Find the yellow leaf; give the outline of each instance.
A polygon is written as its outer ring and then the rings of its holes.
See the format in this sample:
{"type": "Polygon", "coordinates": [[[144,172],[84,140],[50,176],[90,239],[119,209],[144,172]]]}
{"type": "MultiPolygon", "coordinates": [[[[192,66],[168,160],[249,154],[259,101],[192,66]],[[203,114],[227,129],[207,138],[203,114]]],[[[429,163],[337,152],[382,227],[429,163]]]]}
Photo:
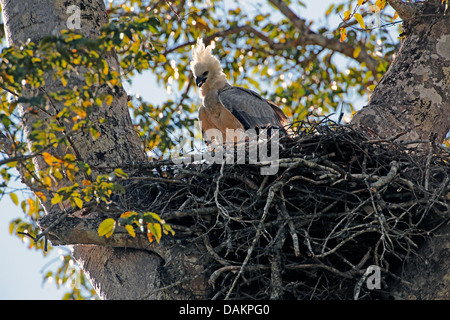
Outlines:
{"type": "Polygon", "coordinates": [[[122,213],[120,217],[121,218],[127,218],[131,216],[136,214],[136,212],[132,211],[128,211],[123,213],[122,213]]]}
{"type": "Polygon", "coordinates": [[[349,10],[347,11],[345,11],[344,14],[344,19],[342,20],[347,21],[348,21],[351,15],[351,11],[349,10]]]}
{"type": "Polygon", "coordinates": [[[76,156],[73,154],[69,154],[71,153],[67,154],[64,156],[64,160],[68,161],[71,162],[69,161],[74,161],[76,160],[76,156]]]}
{"type": "Polygon", "coordinates": [[[151,233],[152,232],[147,232],[147,235],[150,243],[153,242],[153,237],[151,233]]]}
{"type": "Polygon", "coordinates": [[[18,162],[16,161],[12,161],[10,162],[9,163],[8,161],[7,166],[11,168],[17,167],[18,162]]]}
{"type": "Polygon", "coordinates": [[[147,214],[148,214],[154,219],[159,222],[163,222],[161,218],[156,213],[152,212],[148,212],[147,214]]]}
{"type": "Polygon", "coordinates": [[[75,177],[71,171],[69,170],[67,170],[66,173],[70,181],[73,182],[75,181],[75,177]]]}
{"type": "Polygon", "coordinates": [[[164,224],[163,226],[163,230],[165,234],[168,234],[170,232],[173,236],[175,233],[174,231],[169,224],[164,224]]]}
{"type": "Polygon", "coordinates": [[[114,170],[115,175],[118,177],[120,177],[124,179],[128,178],[128,174],[123,171],[122,169],[118,168],[114,170]]]}
{"type": "Polygon", "coordinates": [[[41,192],[35,192],[35,193],[44,203],[46,200],[46,196],[41,192]]]}
{"type": "Polygon", "coordinates": [[[82,180],[83,185],[87,186],[91,185],[92,182],[88,180],[82,180]]]}
{"type": "Polygon", "coordinates": [[[99,236],[103,236],[110,237],[113,233],[115,228],[116,222],[114,219],[110,218],[109,218],[107,219],[106,219],[99,225],[98,230],[98,234],[99,236]]]}
{"type": "Polygon", "coordinates": [[[365,0],[358,0],[358,6],[361,6],[365,0]]]}
{"type": "Polygon", "coordinates": [[[105,61],[104,66],[104,67],[102,71],[104,75],[107,75],[109,71],[109,67],[107,63],[105,61]]]}
{"type": "Polygon", "coordinates": [[[398,14],[399,13],[395,12],[393,18],[393,20],[396,20],[398,18],[398,14]]]}
{"type": "Polygon", "coordinates": [[[360,25],[362,29],[365,29],[365,26],[363,18],[361,14],[359,13],[355,13],[354,17],[355,19],[356,20],[357,20],[360,25]]]}
{"type": "Polygon", "coordinates": [[[113,96],[111,95],[107,95],[106,97],[106,101],[107,105],[111,106],[110,105],[112,104],[113,100],[113,96]]]}
{"type": "Polygon", "coordinates": [[[157,241],[159,244],[162,235],[162,231],[161,224],[157,223],[148,223],[147,226],[148,230],[157,241]]]}
{"type": "Polygon", "coordinates": [[[37,208],[35,202],[34,203],[33,199],[30,198],[26,200],[30,208],[29,209],[29,214],[32,214],[36,209],[37,208]]]}
{"type": "Polygon", "coordinates": [[[92,106],[92,102],[88,100],[84,100],[82,103],[82,106],[86,108],[92,106]]]}
{"type": "Polygon", "coordinates": [[[93,82],[92,76],[90,74],[86,74],[85,80],[87,85],[90,86],[92,86],[93,82]]]}
{"type": "Polygon", "coordinates": [[[73,199],[78,207],[81,209],[82,209],[83,205],[83,201],[79,198],[73,198],[73,199]]]}
{"type": "Polygon", "coordinates": [[[167,60],[165,56],[161,54],[160,55],[153,57],[159,62],[165,63],[167,60]]]}
{"type": "Polygon", "coordinates": [[[341,28],[340,31],[340,41],[343,42],[344,42],[347,36],[347,33],[345,28],[341,28]]]}
{"type": "Polygon", "coordinates": [[[17,105],[17,102],[15,101],[13,101],[9,103],[9,106],[7,114],[9,116],[13,113],[17,105]]]}
{"type": "Polygon", "coordinates": [[[58,169],[56,169],[52,171],[54,177],[58,179],[59,180],[63,179],[63,177],[61,173],[58,169]]]}
{"type": "Polygon", "coordinates": [[[14,193],[10,193],[10,195],[11,199],[16,206],[18,206],[18,198],[16,194],[14,193]]]}
{"type": "Polygon", "coordinates": [[[45,176],[44,179],[44,183],[46,187],[51,187],[52,181],[51,183],[51,178],[49,176],[45,176]]]}
{"type": "Polygon", "coordinates": [[[162,231],[161,224],[157,223],[156,222],[154,226],[156,231],[156,236],[155,234],[158,243],[159,243],[162,236],[162,231]]]}
{"type": "Polygon", "coordinates": [[[125,228],[132,237],[134,238],[136,235],[134,228],[133,229],[132,225],[126,225],[125,228]]]}
{"type": "Polygon", "coordinates": [[[206,21],[203,19],[199,17],[196,20],[196,27],[199,27],[197,28],[202,29],[208,31],[210,30],[210,28],[206,21]]]}
{"type": "Polygon", "coordinates": [[[51,203],[54,205],[62,201],[62,196],[57,193],[56,193],[53,198],[52,197],[51,203]]]}
{"type": "MultiPolygon", "coordinates": [[[[75,111],[79,117],[81,119],[85,118],[87,115],[87,114],[86,110],[80,109],[76,109],[75,111]]],[[[83,105],[87,107],[92,105],[92,103],[88,101],[84,101],[83,104],[83,105]]]]}
{"type": "Polygon", "coordinates": [[[325,16],[329,16],[327,15],[331,14],[332,11],[335,5],[336,4],[331,4],[330,6],[325,13],[325,16]]]}
{"type": "Polygon", "coordinates": [[[375,2],[375,6],[377,6],[380,10],[384,8],[386,5],[386,0],[378,0],[375,2]]]}
{"type": "Polygon", "coordinates": [[[51,154],[47,153],[48,152],[43,152],[43,154],[42,154],[44,158],[44,160],[47,164],[52,165],[53,161],[51,154]]]}
{"type": "Polygon", "coordinates": [[[119,83],[118,79],[112,78],[114,79],[109,80],[109,83],[113,86],[118,84],[119,83]]]}
{"type": "Polygon", "coordinates": [[[353,52],[353,57],[356,59],[359,55],[361,51],[361,47],[356,47],[353,52]]]}

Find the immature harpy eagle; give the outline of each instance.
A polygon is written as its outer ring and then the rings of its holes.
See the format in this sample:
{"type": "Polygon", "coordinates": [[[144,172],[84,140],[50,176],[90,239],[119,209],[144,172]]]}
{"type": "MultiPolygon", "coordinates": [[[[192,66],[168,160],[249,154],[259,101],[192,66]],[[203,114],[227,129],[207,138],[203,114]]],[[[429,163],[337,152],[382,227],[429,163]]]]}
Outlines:
{"type": "Polygon", "coordinates": [[[219,60],[210,53],[212,49],[211,45],[205,47],[203,40],[199,37],[196,47],[192,50],[193,60],[191,63],[191,69],[195,78],[195,83],[200,89],[200,96],[202,99],[202,105],[199,110],[198,114],[203,134],[209,129],[219,129],[225,138],[226,129],[240,129],[245,130],[249,129],[274,128],[278,128],[283,135],[287,133],[288,119],[281,109],[274,103],[263,98],[258,94],[251,90],[230,85],[227,80],[222,68],[219,60]]]}

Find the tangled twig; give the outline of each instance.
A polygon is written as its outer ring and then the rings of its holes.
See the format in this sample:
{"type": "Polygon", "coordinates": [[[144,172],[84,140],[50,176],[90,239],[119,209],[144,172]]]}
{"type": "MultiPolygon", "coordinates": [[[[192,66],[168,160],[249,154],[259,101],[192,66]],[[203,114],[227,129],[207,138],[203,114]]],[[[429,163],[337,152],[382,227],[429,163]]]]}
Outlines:
{"type": "Polygon", "coordinates": [[[204,247],[204,255],[209,259],[209,282],[214,288],[213,297],[231,299],[247,298],[258,299],[322,299],[387,298],[388,292],[372,291],[363,286],[368,266],[375,265],[381,268],[384,282],[401,280],[401,269],[404,261],[414,255],[419,243],[439,226],[448,221],[450,209],[450,176],[449,151],[444,148],[435,148],[431,155],[418,152],[413,145],[403,141],[396,143],[398,136],[386,139],[370,139],[350,127],[327,123],[306,123],[300,126],[295,136],[282,141],[278,174],[271,176],[260,176],[260,167],[269,163],[250,164],[204,164],[177,165],[164,161],[156,171],[154,165],[126,168],[131,177],[124,186],[126,193],[114,201],[121,204],[124,210],[137,210],[154,211],[171,224],[178,237],[204,247]]]}

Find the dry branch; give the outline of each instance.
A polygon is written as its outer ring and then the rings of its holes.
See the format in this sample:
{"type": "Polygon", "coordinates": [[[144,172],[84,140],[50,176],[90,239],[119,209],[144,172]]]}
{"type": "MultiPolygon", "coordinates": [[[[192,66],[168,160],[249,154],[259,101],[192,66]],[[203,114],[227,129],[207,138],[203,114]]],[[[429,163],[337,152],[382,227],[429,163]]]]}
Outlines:
{"type": "MultiPolygon", "coordinates": [[[[165,161],[155,170],[155,164],[131,164],[125,169],[130,177],[123,185],[125,194],[115,196],[113,201],[116,212],[103,212],[110,218],[128,210],[156,212],[177,231],[174,237],[164,236],[161,244],[145,245],[144,237],[133,239],[119,230],[108,239],[96,236],[96,229],[102,218],[101,214],[91,221],[82,218],[68,217],[47,233],[58,244],[86,243],[144,249],[155,252],[162,257],[179,241],[194,243],[203,249],[205,260],[211,261],[207,266],[213,299],[263,298],[286,299],[324,299],[389,298],[389,291],[368,290],[361,282],[368,266],[377,265],[381,268],[384,283],[400,281],[404,262],[415,255],[419,244],[448,220],[450,211],[450,178],[449,151],[436,146],[433,153],[421,154],[405,143],[396,143],[394,139],[369,139],[350,127],[327,123],[303,123],[294,137],[283,140],[280,150],[280,171],[274,176],[260,176],[260,165],[199,164],[177,165],[165,161]]],[[[48,220],[42,227],[52,225],[48,220]]]]}

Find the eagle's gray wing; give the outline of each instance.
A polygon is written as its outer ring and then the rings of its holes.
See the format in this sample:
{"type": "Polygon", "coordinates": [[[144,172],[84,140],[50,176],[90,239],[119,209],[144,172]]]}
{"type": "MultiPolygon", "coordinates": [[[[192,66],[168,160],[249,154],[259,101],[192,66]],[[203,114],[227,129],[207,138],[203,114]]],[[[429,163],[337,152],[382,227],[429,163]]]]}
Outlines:
{"type": "Polygon", "coordinates": [[[265,128],[272,127],[283,129],[283,125],[280,121],[279,117],[273,107],[269,103],[269,102],[253,91],[248,89],[237,87],[232,87],[230,86],[218,91],[218,97],[223,106],[227,109],[241,122],[245,129],[265,128]]]}

